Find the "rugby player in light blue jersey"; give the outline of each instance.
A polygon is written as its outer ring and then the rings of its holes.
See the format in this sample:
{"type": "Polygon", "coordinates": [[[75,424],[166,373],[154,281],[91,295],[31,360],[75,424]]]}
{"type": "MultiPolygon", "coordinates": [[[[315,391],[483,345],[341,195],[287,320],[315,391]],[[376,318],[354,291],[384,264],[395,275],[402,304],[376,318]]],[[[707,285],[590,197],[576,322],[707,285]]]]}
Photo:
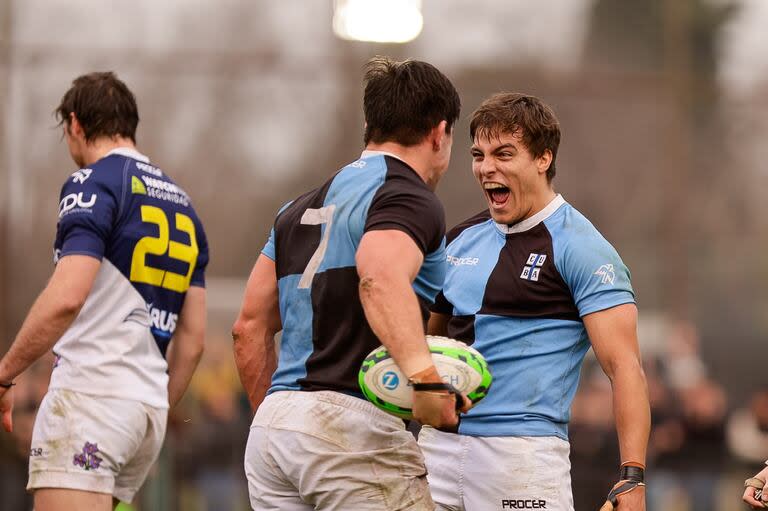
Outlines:
{"type": "Polygon", "coordinates": [[[34,426],[30,456],[28,489],[33,491],[36,511],[80,509],[108,511],[119,501],[131,502],[159,453],[165,434],[168,409],[181,399],[202,353],[205,327],[204,271],[208,261],[207,237],[186,193],[135,147],[135,133],[139,118],[134,95],[113,73],[93,73],[77,78],[57,109],[72,159],[81,168],[66,179],[61,191],[54,253],[55,271],[32,308],[9,351],[0,362],[0,410],[5,428],[11,431],[12,380],[53,347],[55,359],[49,390],[41,403],[34,426]]]}
{"type": "Polygon", "coordinates": [[[470,130],[474,173],[487,199],[488,209],[458,225],[447,236],[447,274],[442,292],[437,296],[428,332],[465,341],[484,354],[495,379],[487,397],[462,418],[456,435],[425,426],[418,438],[427,462],[430,487],[439,509],[482,511],[513,509],[573,510],[567,425],[583,359],[590,346],[613,385],[614,407],[621,453],[620,481],[609,495],[621,511],[645,510],[642,482],[650,423],[649,403],[636,334],[637,312],[628,270],[614,249],[585,217],[553,190],[552,181],[560,136],[559,124],[552,110],[537,98],[515,93],[499,93],[486,100],[472,116],[470,130]]]}

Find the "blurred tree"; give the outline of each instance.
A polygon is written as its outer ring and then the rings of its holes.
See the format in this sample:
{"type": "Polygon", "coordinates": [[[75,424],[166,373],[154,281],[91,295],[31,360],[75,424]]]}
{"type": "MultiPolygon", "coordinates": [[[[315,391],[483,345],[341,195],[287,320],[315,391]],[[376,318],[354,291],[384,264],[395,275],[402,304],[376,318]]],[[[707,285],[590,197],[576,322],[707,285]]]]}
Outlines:
{"type": "MultiPolygon", "coordinates": [[[[7,103],[9,99],[9,93],[11,53],[12,11],[13,2],[5,1],[0,3],[0,111],[7,111],[7,103]]],[[[8,315],[7,311],[8,295],[6,272],[8,267],[7,261],[8,233],[6,208],[7,201],[3,200],[0,204],[0,350],[4,353],[6,341],[10,335],[7,331],[8,315]]],[[[6,126],[5,122],[0,122],[0,179],[1,187],[7,186],[7,170],[8,160],[4,155],[8,155],[6,126]]]]}
{"type": "MultiPolygon", "coordinates": [[[[705,0],[598,0],[594,3],[590,30],[583,59],[589,68],[602,71],[635,73],[641,71],[657,73],[662,124],[658,128],[661,132],[662,149],[661,168],[653,169],[659,185],[654,191],[661,194],[661,213],[657,218],[661,260],[658,265],[659,281],[662,287],[660,305],[675,317],[687,318],[691,317],[695,297],[700,296],[693,272],[710,277],[718,268],[705,268],[706,252],[714,248],[714,242],[727,217],[735,224],[746,211],[716,205],[711,196],[713,190],[738,190],[732,184],[734,175],[724,179],[721,169],[725,164],[725,138],[716,136],[721,117],[719,108],[720,92],[716,78],[718,58],[717,47],[721,28],[735,12],[736,4],[730,1],[716,3],[705,0]]],[[[730,207],[731,203],[722,194],[719,199],[730,207]]]]}

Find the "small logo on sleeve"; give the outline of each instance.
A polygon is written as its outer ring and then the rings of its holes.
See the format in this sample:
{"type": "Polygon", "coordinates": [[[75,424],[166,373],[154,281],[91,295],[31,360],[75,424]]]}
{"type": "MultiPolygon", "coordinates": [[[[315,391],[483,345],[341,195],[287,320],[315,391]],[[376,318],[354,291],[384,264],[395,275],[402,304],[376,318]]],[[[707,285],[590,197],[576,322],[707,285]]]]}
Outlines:
{"type": "Polygon", "coordinates": [[[84,196],[83,192],[67,194],[60,202],[59,207],[59,219],[70,213],[92,213],[92,208],[96,202],[97,198],[97,194],[91,194],[87,200],[84,196]]]}
{"type": "Polygon", "coordinates": [[[89,178],[93,171],[89,168],[85,168],[77,171],[72,174],[73,180],[74,183],[78,183],[82,184],[89,178]]]}
{"type": "Polygon", "coordinates": [[[95,470],[99,468],[103,460],[103,459],[96,454],[100,452],[97,444],[86,442],[82,450],[82,454],[75,454],[73,458],[73,465],[78,466],[86,470],[95,470]]]}
{"type": "Polygon", "coordinates": [[[520,276],[521,279],[533,281],[538,281],[541,269],[546,261],[547,256],[544,254],[531,253],[528,258],[520,276]]]}
{"type": "Polygon", "coordinates": [[[600,266],[593,274],[601,278],[600,279],[602,284],[607,284],[614,285],[615,279],[615,272],[613,264],[605,264],[600,266]]]}

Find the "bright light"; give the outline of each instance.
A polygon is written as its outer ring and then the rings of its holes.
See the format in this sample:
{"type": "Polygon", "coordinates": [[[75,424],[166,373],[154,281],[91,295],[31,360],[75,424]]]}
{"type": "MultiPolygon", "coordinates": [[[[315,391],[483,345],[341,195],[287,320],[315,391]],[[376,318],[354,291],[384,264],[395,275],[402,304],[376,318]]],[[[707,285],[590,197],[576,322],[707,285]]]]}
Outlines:
{"type": "Polygon", "coordinates": [[[376,42],[403,43],[413,40],[420,34],[423,24],[423,18],[421,12],[421,0],[335,0],[333,26],[335,34],[343,39],[376,42]]]}

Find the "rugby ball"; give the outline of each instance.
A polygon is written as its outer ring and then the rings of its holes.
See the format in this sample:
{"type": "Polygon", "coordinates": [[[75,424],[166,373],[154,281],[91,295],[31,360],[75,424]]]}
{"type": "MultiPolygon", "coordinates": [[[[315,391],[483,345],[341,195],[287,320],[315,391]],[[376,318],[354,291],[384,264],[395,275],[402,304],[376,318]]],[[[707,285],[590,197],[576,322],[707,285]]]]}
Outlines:
{"type": "MultiPolygon", "coordinates": [[[[485,397],[491,385],[492,377],[485,360],[478,351],[462,342],[445,337],[427,336],[427,341],[436,369],[446,383],[450,383],[476,403],[485,397]]],[[[359,384],[363,393],[374,405],[388,413],[407,419],[412,418],[413,391],[406,376],[399,369],[385,347],[381,346],[373,351],[365,358],[358,375],[359,384]]]]}

